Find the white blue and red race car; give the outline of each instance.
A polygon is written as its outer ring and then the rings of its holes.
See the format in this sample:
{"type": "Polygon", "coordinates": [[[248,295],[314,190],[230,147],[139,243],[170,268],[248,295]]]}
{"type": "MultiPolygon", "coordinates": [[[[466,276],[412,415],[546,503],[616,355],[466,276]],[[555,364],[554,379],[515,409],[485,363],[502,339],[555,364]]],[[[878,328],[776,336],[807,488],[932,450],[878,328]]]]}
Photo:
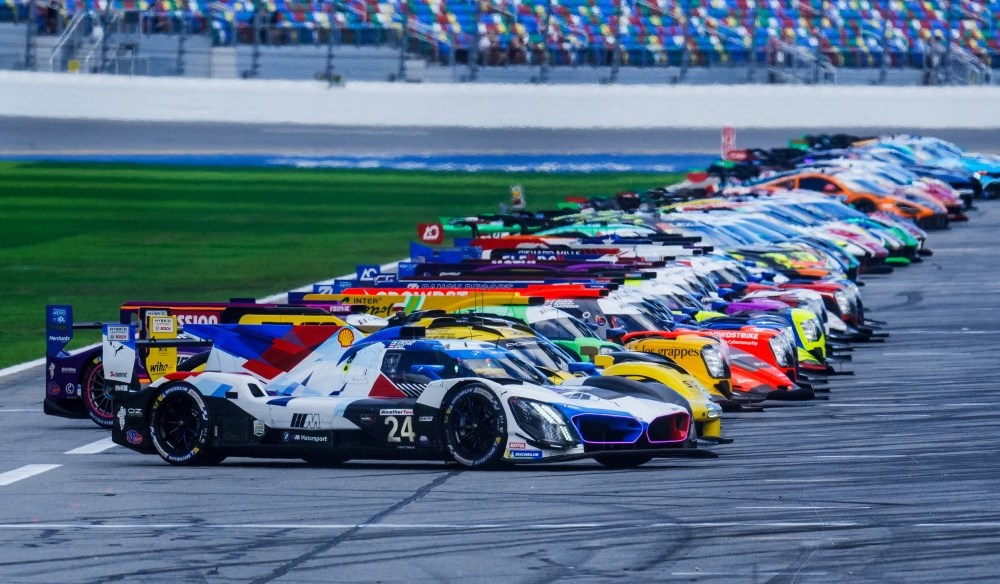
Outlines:
{"type": "Polygon", "coordinates": [[[142,453],[157,453],[171,464],[215,464],[230,456],[300,458],[315,464],[335,464],[351,459],[451,460],[467,468],[489,468],[506,463],[541,462],[590,458],[611,467],[634,467],[657,457],[688,456],[713,457],[711,452],[698,448],[688,409],[662,400],[653,389],[631,394],[584,386],[550,388],[545,374],[494,344],[471,341],[424,339],[419,328],[394,328],[367,337],[349,326],[287,324],[237,325],[187,325],[185,333],[214,343],[204,371],[171,373],[142,388],[135,373],[135,335],[129,325],[107,325],[103,340],[106,377],[113,391],[115,413],[114,442],[142,453]]]}

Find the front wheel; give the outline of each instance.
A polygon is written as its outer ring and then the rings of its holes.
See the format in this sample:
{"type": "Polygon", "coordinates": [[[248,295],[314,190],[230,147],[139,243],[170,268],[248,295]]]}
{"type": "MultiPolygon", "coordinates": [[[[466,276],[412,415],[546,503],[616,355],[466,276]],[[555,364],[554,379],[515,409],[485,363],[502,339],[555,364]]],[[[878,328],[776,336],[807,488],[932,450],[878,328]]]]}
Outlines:
{"type": "Polygon", "coordinates": [[[210,451],[210,412],[199,391],[185,382],[165,386],[156,395],[152,402],[150,418],[150,434],[154,447],[162,458],[169,463],[177,465],[204,465],[217,464],[225,458],[210,451]]]}
{"type": "Polygon", "coordinates": [[[452,458],[461,465],[473,469],[489,468],[498,465],[504,453],[507,435],[507,420],[503,406],[498,397],[487,387],[478,383],[472,383],[450,391],[443,401],[442,431],[445,447],[452,458]]]}
{"type": "Polygon", "coordinates": [[[105,386],[105,381],[102,357],[99,353],[87,365],[82,376],[82,393],[87,413],[91,420],[98,425],[105,428],[112,428],[115,419],[112,402],[112,394],[105,386]]]}

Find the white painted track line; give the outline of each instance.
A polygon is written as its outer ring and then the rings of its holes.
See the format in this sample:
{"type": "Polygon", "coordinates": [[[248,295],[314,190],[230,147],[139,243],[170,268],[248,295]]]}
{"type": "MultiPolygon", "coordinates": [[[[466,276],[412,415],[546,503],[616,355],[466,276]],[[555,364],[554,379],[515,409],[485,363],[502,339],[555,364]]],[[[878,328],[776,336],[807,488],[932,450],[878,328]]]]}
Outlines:
{"type": "Polygon", "coordinates": [[[6,486],[18,481],[31,477],[62,466],[58,464],[30,464],[5,473],[0,474],[0,486],[6,486]]]}
{"type": "Polygon", "coordinates": [[[72,455],[79,454],[96,454],[117,446],[115,445],[111,437],[108,437],[63,453],[72,455]]]}

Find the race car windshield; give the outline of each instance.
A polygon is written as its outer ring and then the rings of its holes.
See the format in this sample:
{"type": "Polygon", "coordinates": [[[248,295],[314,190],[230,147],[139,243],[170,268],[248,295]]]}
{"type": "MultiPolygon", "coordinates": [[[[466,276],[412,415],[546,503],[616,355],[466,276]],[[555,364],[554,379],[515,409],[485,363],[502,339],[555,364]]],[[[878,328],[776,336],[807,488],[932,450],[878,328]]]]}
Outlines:
{"type": "Polygon", "coordinates": [[[534,366],[544,369],[555,371],[567,371],[569,367],[569,360],[544,344],[534,340],[514,340],[508,339],[500,341],[500,345],[534,366]]]}
{"type": "Polygon", "coordinates": [[[506,354],[499,351],[464,351],[448,355],[454,359],[450,366],[446,364],[442,374],[442,378],[477,377],[500,381],[506,381],[511,380],[536,384],[544,384],[548,382],[547,377],[531,365],[510,354],[506,354]]]}
{"type": "Polygon", "coordinates": [[[609,324],[614,328],[624,328],[627,332],[650,331],[661,330],[663,327],[645,314],[637,313],[631,314],[622,314],[608,315],[609,324]]]}
{"type": "Polygon", "coordinates": [[[543,320],[532,323],[532,328],[540,335],[545,337],[550,340],[556,340],[571,341],[580,338],[594,338],[596,335],[593,330],[583,323],[573,318],[564,317],[543,320]]]}

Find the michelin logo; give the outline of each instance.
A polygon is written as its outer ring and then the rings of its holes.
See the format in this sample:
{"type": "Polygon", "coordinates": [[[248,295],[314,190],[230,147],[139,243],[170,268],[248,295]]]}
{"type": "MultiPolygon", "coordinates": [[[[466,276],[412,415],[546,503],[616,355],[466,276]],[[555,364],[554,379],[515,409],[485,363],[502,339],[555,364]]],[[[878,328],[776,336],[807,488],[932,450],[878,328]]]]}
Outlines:
{"type": "Polygon", "coordinates": [[[542,456],[542,452],[535,450],[510,450],[510,458],[519,459],[540,459],[542,456]]]}

